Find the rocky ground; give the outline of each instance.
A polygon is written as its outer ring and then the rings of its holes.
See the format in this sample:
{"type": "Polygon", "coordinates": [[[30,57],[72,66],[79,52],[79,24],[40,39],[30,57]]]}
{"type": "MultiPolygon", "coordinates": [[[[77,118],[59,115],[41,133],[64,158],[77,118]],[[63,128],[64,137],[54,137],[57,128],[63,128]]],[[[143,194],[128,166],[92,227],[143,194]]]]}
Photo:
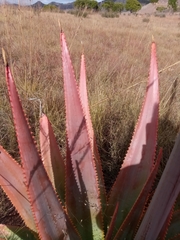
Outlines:
{"type": "MultiPolygon", "coordinates": [[[[166,0],[159,0],[158,3],[150,3],[143,6],[142,7],[138,12],[138,14],[154,14],[158,12],[156,9],[159,7],[162,7],[167,8],[166,12],[171,13],[171,9],[168,6],[168,1],[166,0]]],[[[180,0],[178,0],[178,6],[180,6],[180,0]]]]}

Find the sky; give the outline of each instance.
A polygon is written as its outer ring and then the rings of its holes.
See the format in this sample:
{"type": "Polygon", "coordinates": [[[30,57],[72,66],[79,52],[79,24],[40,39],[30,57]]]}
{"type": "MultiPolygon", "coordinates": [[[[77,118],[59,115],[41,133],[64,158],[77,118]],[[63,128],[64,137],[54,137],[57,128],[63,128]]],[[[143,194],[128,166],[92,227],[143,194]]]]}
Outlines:
{"type": "MultiPolygon", "coordinates": [[[[33,4],[39,0],[0,0],[0,4],[4,3],[5,2],[12,3],[16,3],[16,4],[20,3],[22,5],[29,5],[33,4]]],[[[51,2],[67,3],[73,2],[75,0],[40,0],[42,3],[47,4],[51,2]]]]}

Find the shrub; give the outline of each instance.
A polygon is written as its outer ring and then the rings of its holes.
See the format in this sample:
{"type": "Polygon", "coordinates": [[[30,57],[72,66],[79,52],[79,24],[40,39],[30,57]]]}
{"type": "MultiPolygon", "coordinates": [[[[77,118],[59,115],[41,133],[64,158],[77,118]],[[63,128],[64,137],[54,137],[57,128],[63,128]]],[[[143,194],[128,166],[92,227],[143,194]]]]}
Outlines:
{"type": "Polygon", "coordinates": [[[114,2],[109,0],[107,1],[108,0],[104,1],[101,5],[101,9],[103,9],[109,12],[122,12],[124,8],[124,5],[123,4],[118,2],[114,2]]]}
{"type": "Polygon", "coordinates": [[[172,7],[173,11],[177,11],[177,0],[168,0],[168,5],[172,7]]]}
{"type": "Polygon", "coordinates": [[[156,17],[158,17],[162,18],[166,17],[166,14],[161,12],[158,12],[153,15],[156,17]]]}
{"type": "Polygon", "coordinates": [[[47,4],[49,5],[44,5],[42,9],[44,11],[57,12],[59,11],[59,8],[56,6],[52,4],[47,4]]]}
{"type": "Polygon", "coordinates": [[[124,9],[124,5],[121,3],[115,2],[112,7],[112,11],[115,12],[122,12],[124,9]]]}
{"type": "Polygon", "coordinates": [[[82,17],[86,18],[88,16],[88,12],[87,11],[79,10],[68,10],[67,13],[74,15],[78,17],[82,17]]]}
{"type": "Polygon", "coordinates": [[[163,12],[167,10],[167,8],[163,6],[159,6],[155,9],[159,12],[163,12]]]}
{"type": "Polygon", "coordinates": [[[151,20],[148,18],[143,18],[142,21],[146,23],[147,23],[151,20]]]}
{"type": "Polygon", "coordinates": [[[98,5],[97,1],[93,0],[76,0],[74,3],[74,7],[80,10],[87,9],[98,10],[98,5]]]}
{"type": "Polygon", "coordinates": [[[157,3],[159,1],[157,0],[150,0],[151,3],[157,3]]]}
{"type": "Polygon", "coordinates": [[[127,0],[125,6],[126,10],[132,12],[136,12],[141,9],[141,5],[139,1],[137,0],[127,0]]]}
{"type": "Polygon", "coordinates": [[[118,13],[113,12],[104,12],[100,15],[103,17],[108,18],[116,18],[120,16],[117,14],[118,13]]]}

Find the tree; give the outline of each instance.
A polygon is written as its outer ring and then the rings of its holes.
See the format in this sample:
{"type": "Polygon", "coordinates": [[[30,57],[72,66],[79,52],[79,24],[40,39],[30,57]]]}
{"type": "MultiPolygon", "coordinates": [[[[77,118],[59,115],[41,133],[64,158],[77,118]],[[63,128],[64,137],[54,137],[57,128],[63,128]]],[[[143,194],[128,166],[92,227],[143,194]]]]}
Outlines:
{"type": "Polygon", "coordinates": [[[102,3],[101,7],[107,11],[110,12],[108,11],[112,10],[112,8],[114,4],[114,2],[110,0],[106,0],[102,3]]]}
{"type": "Polygon", "coordinates": [[[98,4],[96,0],[76,0],[74,3],[74,7],[76,7],[78,9],[82,10],[86,8],[89,9],[98,10],[98,4]]]}
{"type": "Polygon", "coordinates": [[[150,0],[151,3],[157,3],[159,1],[157,0],[150,0]]]}
{"type": "Polygon", "coordinates": [[[111,0],[107,0],[103,3],[102,3],[101,7],[107,11],[109,12],[110,11],[116,12],[120,12],[124,9],[124,5],[122,3],[118,2],[114,2],[111,0]]]}
{"type": "Polygon", "coordinates": [[[122,12],[124,8],[124,5],[120,2],[115,2],[112,7],[112,11],[115,12],[122,12]]]}
{"type": "Polygon", "coordinates": [[[60,9],[56,6],[52,4],[47,4],[49,5],[44,5],[43,7],[43,11],[45,11],[58,12],[59,10],[60,9]]]}
{"type": "Polygon", "coordinates": [[[99,6],[98,7],[98,2],[94,0],[89,0],[88,3],[87,8],[89,9],[98,10],[99,6]]]}
{"type": "Polygon", "coordinates": [[[74,7],[78,9],[84,9],[86,7],[87,3],[87,1],[83,0],[76,0],[74,3],[74,7]]]}
{"type": "Polygon", "coordinates": [[[141,9],[141,5],[139,1],[137,0],[127,0],[125,6],[126,10],[132,12],[136,12],[141,9]]]}
{"type": "Polygon", "coordinates": [[[173,11],[177,11],[177,0],[168,0],[168,5],[172,7],[173,11]]]}

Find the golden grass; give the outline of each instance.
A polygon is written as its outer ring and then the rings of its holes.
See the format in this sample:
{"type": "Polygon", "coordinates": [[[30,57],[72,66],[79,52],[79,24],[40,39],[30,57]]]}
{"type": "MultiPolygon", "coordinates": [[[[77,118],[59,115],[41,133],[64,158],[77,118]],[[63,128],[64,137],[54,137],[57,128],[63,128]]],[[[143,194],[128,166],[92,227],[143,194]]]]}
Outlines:
{"type": "MultiPolygon", "coordinates": [[[[159,143],[164,149],[164,161],[166,161],[172,148],[180,123],[179,101],[180,87],[179,81],[180,77],[180,50],[179,45],[180,27],[180,18],[176,15],[163,18],[150,16],[148,22],[144,22],[142,16],[126,15],[121,15],[117,18],[103,18],[98,14],[92,14],[85,18],[76,17],[67,13],[54,13],[42,12],[37,14],[31,9],[0,6],[0,47],[6,50],[26,113],[30,117],[30,121],[33,125],[33,130],[38,136],[39,100],[42,102],[43,110],[49,117],[51,121],[60,146],[64,152],[65,141],[64,136],[64,106],[60,48],[59,43],[59,21],[65,33],[71,54],[77,80],[79,75],[80,57],[83,48],[86,56],[89,96],[92,119],[102,160],[107,185],[111,185],[115,177],[129,144],[134,126],[137,120],[145,91],[149,69],[151,40],[153,35],[157,44],[157,50],[160,84],[160,114],[159,143]],[[37,98],[30,102],[29,98],[37,98]]],[[[17,148],[12,126],[12,119],[9,108],[6,91],[3,62],[0,57],[0,142],[14,156],[18,159],[17,148]]]]}

